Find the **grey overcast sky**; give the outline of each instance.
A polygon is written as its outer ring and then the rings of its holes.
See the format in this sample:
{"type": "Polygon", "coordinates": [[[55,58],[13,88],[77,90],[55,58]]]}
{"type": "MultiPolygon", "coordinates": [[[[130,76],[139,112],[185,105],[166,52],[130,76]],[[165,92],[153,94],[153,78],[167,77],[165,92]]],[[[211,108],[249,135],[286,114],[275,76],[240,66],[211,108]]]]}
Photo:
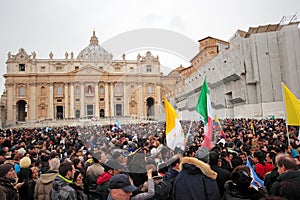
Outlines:
{"type": "MultiPolygon", "coordinates": [[[[66,51],[70,52],[73,51],[76,58],[80,51],[88,45],[93,30],[95,30],[100,44],[120,34],[137,29],[148,28],[166,29],[179,33],[196,42],[200,39],[210,36],[228,41],[238,29],[247,31],[249,27],[279,23],[283,16],[290,16],[297,13],[300,19],[300,0],[253,0],[249,1],[239,0],[147,0],[112,0],[108,1],[96,0],[11,0],[8,1],[0,0],[0,25],[1,29],[0,36],[0,93],[2,93],[4,86],[4,79],[2,75],[6,73],[6,65],[7,53],[10,52],[15,55],[21,47],[25,49],[29,55],[34,50],[38,58],[47,58],[50,51],[54,52],[54,58],[63,58],[66,51]]],[[[163,65],[164,55],[159,55],[163,65]]],[[[180,60],[175,64],[174,68],[180,65],[180,60]]],[[[183,63],[186,68],[188,63],[183,63]]]]}

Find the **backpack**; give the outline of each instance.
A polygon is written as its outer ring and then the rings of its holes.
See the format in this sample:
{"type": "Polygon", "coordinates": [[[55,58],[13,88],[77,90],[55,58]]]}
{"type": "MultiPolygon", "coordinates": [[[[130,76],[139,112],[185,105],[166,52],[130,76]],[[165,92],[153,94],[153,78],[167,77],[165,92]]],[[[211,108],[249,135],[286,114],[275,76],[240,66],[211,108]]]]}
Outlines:
{"type": "Polygon", "coordinates": [[[173,185],[172,184],[171,182],[163,180],[156,184],[155,182],[155,194],[153,198],[151,199],[154,200],[166,200],[170,199],[173,185]]]}

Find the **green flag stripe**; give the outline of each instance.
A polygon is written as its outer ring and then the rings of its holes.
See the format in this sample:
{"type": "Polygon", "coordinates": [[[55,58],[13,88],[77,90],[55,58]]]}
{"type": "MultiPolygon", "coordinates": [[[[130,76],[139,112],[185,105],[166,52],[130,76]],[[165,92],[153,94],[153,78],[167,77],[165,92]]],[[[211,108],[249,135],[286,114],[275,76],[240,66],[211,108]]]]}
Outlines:
{"type": "Polygon", "coordinates": [[[206,77],[205,77],[201,90],[196,107],[196,111],[202,116],[205,123],[205,125],[208,121],[207,104],[207,95],[209,95],[209,93],[208,86],[206,81],[206,77]]]}

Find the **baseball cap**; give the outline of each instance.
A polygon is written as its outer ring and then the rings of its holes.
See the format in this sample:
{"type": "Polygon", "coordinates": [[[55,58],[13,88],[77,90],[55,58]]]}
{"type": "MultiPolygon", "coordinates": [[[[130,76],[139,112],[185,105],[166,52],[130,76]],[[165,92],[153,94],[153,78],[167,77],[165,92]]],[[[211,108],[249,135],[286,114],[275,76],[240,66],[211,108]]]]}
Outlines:
{"type": "Polygon", "coordinates": [[[127,175],[123,174],[117,174],[119,175],[114,175],[110,180],[109,188],[112,189],[122,189],[126,192],[132,192],[136,190],[136,187],[130,183],[129,177],[127,175]]]}

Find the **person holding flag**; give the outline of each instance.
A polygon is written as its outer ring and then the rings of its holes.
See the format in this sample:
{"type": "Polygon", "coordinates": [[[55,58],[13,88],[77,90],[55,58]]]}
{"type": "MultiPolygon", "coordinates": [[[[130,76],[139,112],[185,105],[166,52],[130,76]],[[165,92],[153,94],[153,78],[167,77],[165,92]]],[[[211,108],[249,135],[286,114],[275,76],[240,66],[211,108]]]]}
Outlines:
{"type": "Polygon", "coordinates": [[[167,146],[174,151],[176,147],[182,149],[183,151],[185,147],[184,140],[184,134],[179,120],[177,114],[175,110],[171,105],[166,98],[164,98],[164,102],[166,115],[166,138],[167,146]]]}
{"type": "Polygon", "coordinates": [[[204,124],[204,140],[202,144],[202,146],[204,146],[208,149],[210,150],[211,149],[212,137],[212,126],[213,122],[212,115],[212,109],[211,105],[210,94],[206,80],[206,77],[205,77],[201,90],[196,107],[196,110],[200,115],[201,120],[204,124]]]}

